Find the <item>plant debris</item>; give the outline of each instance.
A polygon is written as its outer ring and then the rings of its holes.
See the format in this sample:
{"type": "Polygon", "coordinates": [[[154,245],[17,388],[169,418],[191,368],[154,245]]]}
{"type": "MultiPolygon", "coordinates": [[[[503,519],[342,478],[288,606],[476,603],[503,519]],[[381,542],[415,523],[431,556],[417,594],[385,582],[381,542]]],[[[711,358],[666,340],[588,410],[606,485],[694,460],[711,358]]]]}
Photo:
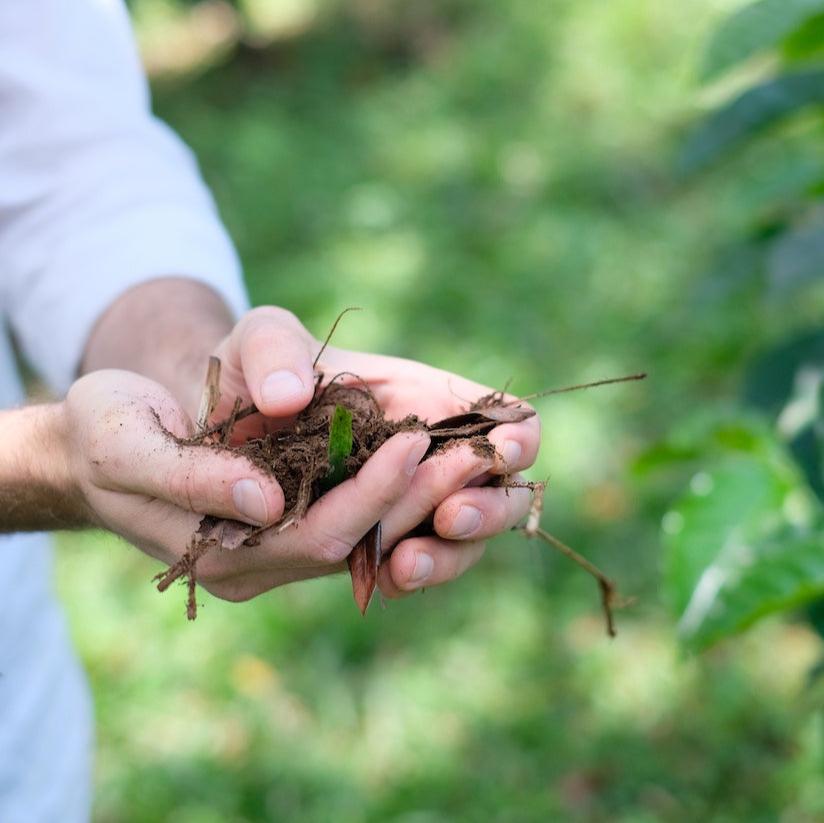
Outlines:
{"type": "MultiPolygon", "coordinates": [[[[187,616],[192,621],[197,615],[196,589],[198,560],[211,550],[234,551],[257,544],[263,531],[272,529],[279,533],[300,521],[313,502],[344,479],[354,476],[364,464],[392,435],[405,431],[428,431],[432,441],[423,460],[458,444],[469,444],[479,455],[494,456],[497,452],[486,436],[499,423],[519,422],[535,415],[534,410],[521,404],[527,399],[600,385],[644,379],[645,375],[639,374],[538,393],[523,399],[506,400],[503,392],[493,392],[476,400],[464,413],[430,424],[411,414],[400,421],[388,421],[369,387],[355,375],[340,374],[325,383],[323,374],[316,371],[315,395],[309,405],[295,417],[291,425],[239,444],[230,444],[235,423],[258,411],[253,405],[242,407],[238,397],[228,418],[211,426],[207,423],[219,401],[220,360],[211,357],[194,436],[179,443],[224,450],[243,455],[262,471],[275,477],[283,490],[285,501],[284,514],[276,524],[264,528],[204,515],[183,557],[155,578],[159,591],[165,591],[175,580],[184,579],[188,589],[187,616]],[[337,382],[346,376],[350,383],[337,382]]],[[[506,475],[492,479],[489,483],[507,488],[530,488],[533,492],[533,504],[525,525],[519,530],[529,537],[539,537],[590,573],[598,582],[608,635],[616,635],[612,609],[628,604],[617,595],[615,584],[592,564],[539,526],[545,483],[519,482],[506,475]]],[[[381,562],[381,525],[378,521],[356,545],[348,558],[354,598],[361,613],[365,613],[376,587],[378,569],[381,562]]],[[[334,324],[315,361],[315,368],[343,312],[334,324]]]]}

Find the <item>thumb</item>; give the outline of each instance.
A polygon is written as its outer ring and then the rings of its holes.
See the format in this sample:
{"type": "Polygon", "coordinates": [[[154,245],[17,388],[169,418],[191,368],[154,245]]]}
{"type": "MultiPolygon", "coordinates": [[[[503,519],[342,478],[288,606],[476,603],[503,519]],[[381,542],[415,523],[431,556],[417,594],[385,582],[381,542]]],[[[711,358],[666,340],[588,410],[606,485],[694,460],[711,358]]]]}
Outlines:
{"type": "Polygon", "coordinates": [[[240,362],[247,387],[254,403],[264,415],[272,417],[287,417],[295,414],[307,406],[314,394],[313,354],[317,344],[297,318],[288,311],[274,307],[264,307],[252,311],[241,321],[239,345],[240,362]]]}
{"type": "Polygon", "coordinates": [[[185,510],[239,520],[256,525],[267,525],[277,521],[282,515],[284,503],[283,493],[275,478],[258,469],[245,457],[213,448],[186,444],[175,436],[185,429],[184,413],[165,389],[136,375],[113,371],[95,373],[77,382],[69,397],[82,439],[81,450],[93,485],[99,489],[143,495],[167,501],[185,510]]]}
{"type": "Polygon", "coordinates": [[[118,485],[123,489],[168,501],[185,510],[234,519],[261,526],[276,522],[282,514],[284,505],[283,493],[277,481],[256,468],[244,457],[203,447],[183,445],[175,441],[148,416],[142,416],[142,420],[133,419],[116,450],[128,456],[128,466],[118,476],[118,485]]]}

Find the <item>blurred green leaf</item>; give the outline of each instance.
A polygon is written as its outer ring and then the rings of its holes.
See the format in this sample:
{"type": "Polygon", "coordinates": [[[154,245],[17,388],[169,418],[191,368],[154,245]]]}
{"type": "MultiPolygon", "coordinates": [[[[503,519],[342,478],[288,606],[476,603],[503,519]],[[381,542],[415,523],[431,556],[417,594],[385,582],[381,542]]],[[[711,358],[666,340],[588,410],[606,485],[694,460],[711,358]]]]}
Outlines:
{"type": "Polygon", "coordinates": [[[782,508],[785,498],[794,485],[777,472],[765,461],[755,456],[729,457],[723,464],[694,474],[690,489],[664,519],[665,543],[665,585],[670,602],[681,617],[688,610],[701,580],[720,561],[729,562],[728,548],[738,542],[751,540],[783,524],[782,508]]]}
{"type": "Polygon", "coordinates": [[[764,452],[765,444],[771,441],[769,428],[760,417],[743,412],[739,409],[717,409],[705,408],[696,411],[687,418],[672,424],[666,439],[654,443],[640,453],[633,464],[633,472],[640,477],[644,477],[658,470],[688,464],[694,464],[739,452],[746,454],[760,454],[764,452]]]}
{"type": "Polygon", "coordinates": [[[818,220],[812,224],[799,227],[789,231],[777,238],[772,244],[767,261],[769,281],[776,292],[785,293],[802,287],[820,278],[824,270],[824,221],[818,220]]]}
{"type": "Polygon", "coordinates": [[[789,451],[805,476],[808,483],[820,500],[824,501],[824,440],[820,421],[824,400],[820,396],[824,371],[824,334],[817,328],[812,331],[797,335],[759,354],[749,365],[746,373],[742,398],[746,405],[758,408],[777,424],[779,417],[784,417],[782,433],[789,451]]]}
{"type": "Polygon", "coordinates": [[[813,602],[808,611],[808,615],[809,623],[820,636],[824,639],[824,599],[818,599],[813,602]]]}
{"type": "Polygon", "coordinates": [[[748,406],[756,408],[773,418],[778,416],[792,397],[798,374],[803,370],[824,371],[824,332],[817,328],[797,334],[762,352],[748,364],[742,394],[743,402],[748,406]]]}
{"type": "Polygon", "coordinates": [[[765,616],[815,602],[824,595],[824,533],[818,531],[811,534],[783,536],[753,541],[740,548],[738,562],[734,564],[716,563],[707,569],[702,580],[707,582],[706,592],[697,591],[689,610],[681,621],[682,636],[690,649],[703,649],[724,638],[742,631],[765,616]]]}
{"type": "Polygon", "coordinates": [[[782,45],[781,52],[783,58],[788,61],[796,61],[807,60],[824,55],[824,12],[808,19],[786,39],[782,45]]]}
{"type": "Polygon", "coordinates": [[[701,171],[713,163],[735,146],[785,117],[809,105],[824,103],[824,70],[815,69],[783,75],[750,89],[706,118],[688,138],[679,157],[679,169],[682,174],[689,175],[701,171]]]}
{"type": "Polygon", "coordinates": [[[824,0],[761,0],[744,7],[732,15],[718,28],[707,49],[701,73],[702,78],[706,80],[714,78],[757,53],[773,47],[800,27],[812,16],[824,11],[824,0]]]}
{"type": "Polygon", "coordinates": [[[682,445],[675,442],[665,441],[656,443],[641,452],[632,465],[633,472],[639,477],[645,478],[655,471],[694,460],[702,456],[703,452],[696,445],[682,445]]]}
{"type": "MultiPolygon", "coordinates": [[[[820,519],[821,507],[781,444],[763,429],[752,429],[748,452],[732,447],[726,455],[718,457],[718,443],[707,446],[708,463],[692,477],[688,493],[663,517],[665,552],[664,585],[668,598],[679,619],[680,634],[688,647],[700,649],[750,624],[761,615],[815,598],[819,579],[824,580],[808,557],[797,560],[793,548],[799,541],[799,531],[808,529],[820,519]],[[762,562],[768,570],[761,573],[762,562]]],[[[824,551],[820,553],[824,573],[824,551]]]]}

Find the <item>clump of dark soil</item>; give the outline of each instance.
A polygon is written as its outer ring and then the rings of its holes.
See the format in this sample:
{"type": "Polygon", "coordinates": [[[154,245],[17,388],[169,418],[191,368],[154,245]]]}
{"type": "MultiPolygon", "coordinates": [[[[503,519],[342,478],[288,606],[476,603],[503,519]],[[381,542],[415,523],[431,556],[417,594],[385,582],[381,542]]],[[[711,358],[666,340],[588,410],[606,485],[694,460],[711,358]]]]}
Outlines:
{"type": "MultiPolygon", "coordinates": [[[[300,520],[314,501],[330,489],[330,429],[336,409],[346,409],[351,415],[351,449],[345,459],[344,476],[353,477],[369,458],[393,435],[403,431],[426,430],[432,441],[424,459],[458,444],[468,444],[483,456],[495,456],[496,450],[486,436],[499,423],[519,422],[536,414],[520,400],[506,400],[500,391],[474,401],[463,414],[430,424],[412,415],[397,422],[387,419],[369,388],[354,375],[339,375],[324,384],[322,375],[318,375],[313,400],[289,425],[263,436],[232,444],[235,423],[258,411],[254,406],[241,408],[239,399],[228,419],[210,426],[206,424],[218,402],[220,362],[212,358],[198,421],[198,434],[182,443],[243,454],[262,471],[275,477],[283,490],[286,505],[281,520],[266,529],[282,531],[300,520]],[[350,379],[348,384],[337,382],[342,376],[350,379]]],[[[206,515],[181,559],[156,577],[159,591],[165,591],[174,581],[184,578],[188,587],[187,616],[196,619],[197,560],[210,551],[233,551],[257,544],[264,529],[206,515]]],[[[517,482],[505,474],[489,482],[504,487],[528,487],[534,491],[534,505],[523,531],[528,537],[537,536],[570,557],[598,580],[609,635],[615,634],[611,607],[619,605],[614,584],[589,562],[539,527],[544,484],[517,482]]],[[[379,522],[355,546],[348,559],[355,600],[364,613],[376,586],[377,572],[381,559],[379,522]]],[[[595,385],[641,379],[643,375],[632,376],[541,393],[558,393],[595,385]]]]}

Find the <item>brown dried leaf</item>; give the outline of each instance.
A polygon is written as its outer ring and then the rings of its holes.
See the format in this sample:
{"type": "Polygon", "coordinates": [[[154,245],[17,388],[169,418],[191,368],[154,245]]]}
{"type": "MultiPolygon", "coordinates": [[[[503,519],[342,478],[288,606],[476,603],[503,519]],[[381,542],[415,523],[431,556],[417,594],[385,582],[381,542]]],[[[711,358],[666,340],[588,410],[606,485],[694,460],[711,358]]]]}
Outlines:
{"type": "Polygon", "coordinates": [[[377,575],[381,557],[381,525],[378,521],[355,546],[347,559],[352,582],[353,593],[355,601],[362,614],[364,614],[374,593],[377,583],[377,575]]]}

